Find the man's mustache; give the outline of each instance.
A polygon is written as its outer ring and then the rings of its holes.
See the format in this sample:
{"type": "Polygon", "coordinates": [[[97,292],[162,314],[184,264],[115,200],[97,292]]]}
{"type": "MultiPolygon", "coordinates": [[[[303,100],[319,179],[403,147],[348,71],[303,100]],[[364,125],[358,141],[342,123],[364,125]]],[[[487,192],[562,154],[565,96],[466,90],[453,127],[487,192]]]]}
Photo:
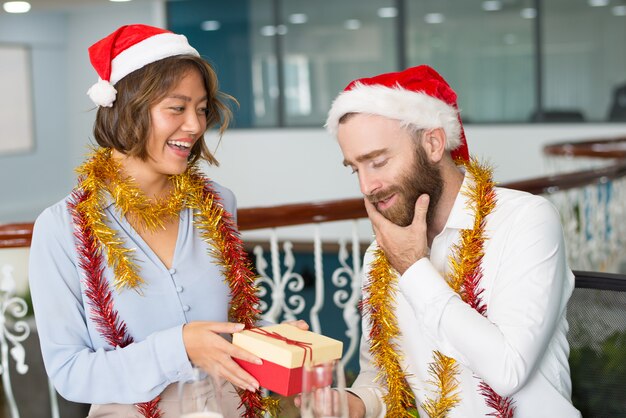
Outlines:
{"type": "Polygon", "coordinates": [[[394,194],[400,192],[400,188],[396,187],[398,186],[395,186],[391,187],[386,190],[380,191],[367,195],[366,196],[370,203],[375,204],[381,201],[383,201],[387,199],[394,194]]]}

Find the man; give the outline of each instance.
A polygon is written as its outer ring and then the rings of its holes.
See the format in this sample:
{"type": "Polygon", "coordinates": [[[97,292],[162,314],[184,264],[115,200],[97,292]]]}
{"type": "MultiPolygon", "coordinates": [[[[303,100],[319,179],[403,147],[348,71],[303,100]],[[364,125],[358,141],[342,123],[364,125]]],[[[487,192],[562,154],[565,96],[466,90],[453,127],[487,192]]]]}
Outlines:
{"type": "Polygon", "coordinates": [[[361,371],[349,393],[350,417],[408,416],[413,401],[421,417],[436,416],[459,417],[577,417],[581,414],[572,406],[565,309],[575,281],[568,267],[558,213],[546,199],[526,193],[494,187],[489,169],[469,157],[455,93],[439,74],[426,65],[351,82],[332,104],[326,126],[338,139],[346,165],[357,174],[376,239],[364,257],[363,336],[361,342],[361,371]]]}

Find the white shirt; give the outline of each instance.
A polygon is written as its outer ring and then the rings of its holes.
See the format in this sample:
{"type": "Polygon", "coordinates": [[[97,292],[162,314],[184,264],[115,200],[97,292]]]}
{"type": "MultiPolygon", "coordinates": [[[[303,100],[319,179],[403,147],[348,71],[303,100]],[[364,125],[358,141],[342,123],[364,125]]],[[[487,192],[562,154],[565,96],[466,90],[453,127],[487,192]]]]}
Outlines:
{"type": "MultiPolygon", "coordinates": [[[[526,193],[496,187],[497,200],[495,209],[487,218],[483,260],[482,297],[487,306],[487,317],[482,316],[462,300],[445,282],[445,276],[450,270],[449,261],[452,245],[458,242],[460,229],[472,229],[474,216],[463,193],[459,193],[443,230],[433,241],[429,258],[422,258],[412,265],[398,280],[396,316],[401,333],[398,343],[403,355],[402,364],[419,405],[433,395],[434,387],[426,383],[431,377],[427,372],[435,350],[457,360],[460,371],[458,376],[460,400],[448,417],[483,417],[492,412],[478,391],[481,378],[501,396],[512,396],[515,403],[515,418],[580,417],[580,413],[571,404],[571,383],[568,361],[569,347],[566,338],[568,327],[565,314],[566,305],[574,286],[574,277],[567,265],[563,236],[558,213],[546,199],[526,193]]],[[[373,382],[378,372],[372,364],[369,349],[369,318],[364,317],[361,344],[361,371],[351,390],[363,400],[366,406],[366,417],[383,417],[386,409],[382,400],[384,380],[373,382]]],[[[373,258],[374,242],[365,255],[364,283],[368,282],[368,271],[373,258]]],[[[419,416],[426,417],[426,413],[418,406],[419,416]]],[[[467,173],[462,188],[467,187],[468,179],[467,173]]]]}

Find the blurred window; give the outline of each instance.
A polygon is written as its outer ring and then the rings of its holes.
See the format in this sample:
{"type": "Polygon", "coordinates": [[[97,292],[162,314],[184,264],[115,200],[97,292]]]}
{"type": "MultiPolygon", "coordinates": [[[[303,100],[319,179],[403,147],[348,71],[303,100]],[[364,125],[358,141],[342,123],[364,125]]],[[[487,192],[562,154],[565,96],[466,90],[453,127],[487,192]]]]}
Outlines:
{"type": "Polygon", "coordinates": [[[618,92],[626,83],[626,3],[616,0],[374,0],[233,0],[226,2],[215,0],[179,0],[166,2],[170,30],[187,35],[194,46],[215,65],[222,89],[237,98],[241,107],[235,111],[235,127],[320,127],[334,98],[352,79],[392,71],[419,64],[429,64],[442,74],[457,92],[462,116],[466,123],[603,121],[621,120],[623,95],[618,92]]]}
{"type": "Polygon", "coordinates": [[[542,3],[544,36],[543,53],[543,108],[547,111],[569,111],[582,113],[585,121],[597,122],[611,120],[611,110],[614,104],[619,106],[619,96],[617,92],[620,86],[626,85],[626,2],[613,0],[583,0],[574,2],[566,0],[547,0],[542,3]]]}
{"type": "Polygon", "coordinates": [[[528,11],[525,3],[521,1],[499,1],[463,0],[431,1],[409,0],[407,4],[407,33],[408,65],[428,64],[440,72],[456,91],[463,119],[472,122],[518,122],[527,120],[535,105],[534,78],[533,35],[534,14],[528,11]]]}

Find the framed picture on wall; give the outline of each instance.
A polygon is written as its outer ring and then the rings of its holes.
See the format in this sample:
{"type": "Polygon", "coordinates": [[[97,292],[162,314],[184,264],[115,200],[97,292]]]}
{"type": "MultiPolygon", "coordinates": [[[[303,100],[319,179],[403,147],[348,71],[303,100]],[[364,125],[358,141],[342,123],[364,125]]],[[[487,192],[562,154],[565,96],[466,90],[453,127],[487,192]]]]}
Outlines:
{"type": "Polygon", "coordinates": [[[33,111],[31,64],[29,47],[18,44],[6,44],[0,43],[0,91],[3,97],[0,101],[0,154],[24,152],[32,150],[34,146],[34,134],[33,111]]]}

